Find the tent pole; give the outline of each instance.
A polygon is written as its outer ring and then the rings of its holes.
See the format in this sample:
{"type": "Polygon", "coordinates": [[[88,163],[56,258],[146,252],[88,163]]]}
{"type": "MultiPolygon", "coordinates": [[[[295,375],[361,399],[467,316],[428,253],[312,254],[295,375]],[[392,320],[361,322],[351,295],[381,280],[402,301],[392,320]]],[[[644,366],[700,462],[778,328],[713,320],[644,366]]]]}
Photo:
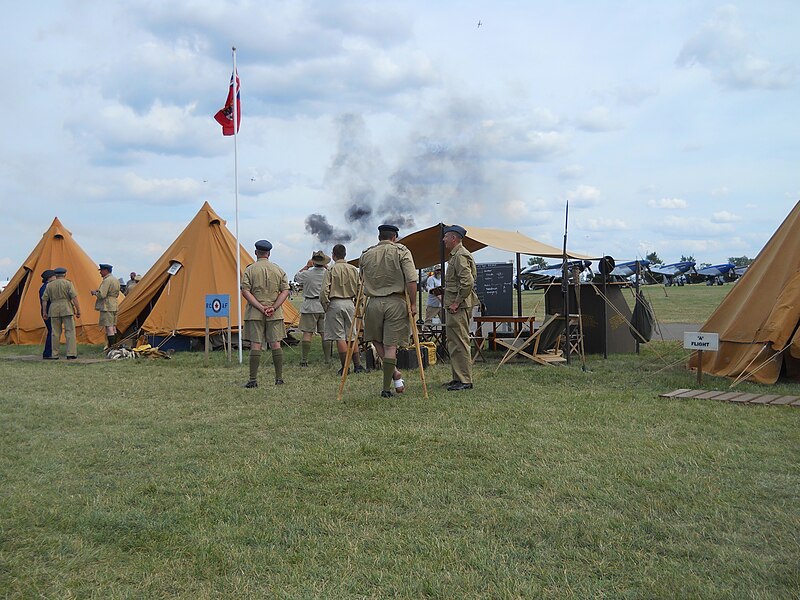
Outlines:
{"type": "Polygon", "coordinates": [[[521,290],[522,283],[520,275],[521,269],[521,262],[520,253],[517,251],[516,256],[517,284],[517,316],[520,317],[522,316],[522,295],[521,290]]]}
{"type": "Polygon", "coordinates": [[[562,279],[562,291],[565,325],[564,323],[565,346],[565,358],[568,365],[570,364],[569,320],[569,292],[568,269],[567,243],[568,229],[568,200],[567,198],[565,210],[565,228],[563,244],[562,279]]]}

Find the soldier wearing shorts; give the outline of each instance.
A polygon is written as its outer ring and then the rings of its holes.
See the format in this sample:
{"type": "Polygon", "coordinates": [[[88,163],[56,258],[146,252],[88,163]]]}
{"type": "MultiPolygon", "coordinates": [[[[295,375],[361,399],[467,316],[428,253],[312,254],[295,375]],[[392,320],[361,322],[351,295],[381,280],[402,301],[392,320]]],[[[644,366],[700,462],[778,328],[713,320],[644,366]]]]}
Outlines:
{"type": "Polygon", "coordinates": [[[319,333],[322,338],[322,347],[325,364],[329,364],[330,360],[332,343],[324,335],[325,310],[320,301],[320,293],[327,270],[326,266],[331,260],[321,250],[313,252],[312,257],[308,262],[294,277],[294,281],[303,286],[303,301],[301,305],[299,326],[303,334],[301,345],[301,367],[307,367],[311,344],[314,333],[319,333]]]}
{"type": "MultiPolygon", "coordinates": [[[[335,264],[325,272],[325,276],[320,292],[320,301],[325,310],[325,339],[336,343],[340,361],[342,366],[338,374],[343,374],[347,351],[348,336],[351,330],[354,317],[355,307],[354,303],[358,292],[359,280],[359,270],[345,261],[346,249],[344,245],[338,244],[333,247],[332,254],[335,264]]],[[[354,372],[358,373],[366,371],[360,363],[360,355],[357,344],[353,354],[354,372]]]]}
{"type": "Polygon", "coordinates": [[[478,298],[474,288],[477,274],[476,264],[471,254],[461,243],[466,231],[462,226],[452,225],[444,229],[443,242],[450,255],[445,280],[443,304],[447,308],[446,324],[447,346],[451,361],[452,379],[447,386],[448,391],[458,391],[473,389],[469,326],[471,318],[472,307],[478,304],[478,298]]]}
{"type": "Polygon", "coordinates": [[[50,318],[52,330],[52,359],[58,359],[62,326],[64,330],[66,341],[66,359],[77,359],[77,344],[75,322],[75,317],[79,318],[81,313],[76,291],[74,285],[65,278],[67,271],[63,266],[54,270],[56,278],[48,283],[42,296],[41,300],[43,308],[42,319],[50,318]]]}
{"type": "Polygon", "coordinates": [[[118,307],[118,299],[120,292],[120,285],[118,280],[112,276],[113,266],[108,264],[99,264],[99,270],[103,279],[98,289],[90,291],[96,297],[95,308],[100,314],[98,324],[105,329],[107,340],[106,348],[110,348],[116,341],[116,323],[118,307]]]}
{"type": "Polygon", "coordinates": [[[271,348],[274,367],[276,385],[282,384],[283,352],[280,344],[286,335],[281,305],[289,296],[289,287],[286,273],[277,265],[269,261],[272,244],[266,240],[261,240],[255,243],[256,262],[245,268],[241,283],[241,292],[247,303],[244,316],[245,340],[250,342],[249,368],[249,381],[242,387],[251,388],[258,388],[257,379],[262,347],[266,343],[271,348]]]}
{"type": "MultiPolygon", "coordinates": [[[[378,244],[366,250],[361,256],[360,266],[364,284],[364,292],[368,299],[365,314],[365,339],[372,342],[383,363],[383,380],[382,397],[391,397],[393,381],[400,381],[400,373],[396,368],[396,354],[398,345],[406,343],[410,335],[410,322],[406,300],[407,295],[413,317],[416,313],[417,272],[410,250],[404,246],[396,242],[399,231],[397,226],[385,224],[378,227],[378,244]]],[[[399,392],[400,387],[395,384],[399,392]]]]}

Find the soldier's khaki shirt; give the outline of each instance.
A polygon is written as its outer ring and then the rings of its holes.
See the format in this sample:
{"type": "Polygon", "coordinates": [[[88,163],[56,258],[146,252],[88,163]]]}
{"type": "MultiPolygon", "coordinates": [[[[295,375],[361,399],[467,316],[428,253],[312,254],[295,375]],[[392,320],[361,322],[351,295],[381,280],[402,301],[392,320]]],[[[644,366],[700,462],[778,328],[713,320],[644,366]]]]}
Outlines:
{"type": "MultiPolygon", "coordinates": [[[[241,289],[249,291],[264,306],[273,306],[280,293],[289,289],[287,274],[279,266],[265,258],[259,258],[257,262],[250,265],[245,269],[241,282],[241,289]]],[[[244,320],[259,320],[265,316],[248,302],[245,309],[244,320]]],[[[272,317],[266,319],[273,320],[283,319],[282,306],[276,309],[272,317]]]]}
{"type": "Polygon", "coordinates": [[[418,276],[411,252],[404,245],[388,240],[381,240],[378,244],[364,251],[360,259],[360,268],[363,275],[365,294],[370,297],[383,297],[395,294],[404,294],[407,283],[417,281],[418,276]]]}
{"type": "Polygon", "coordinates": [[[120,285],[118,279],[110,274],[104,277],[100,285],[96,296],[95,309],[99,311],[108,311],[112,312],[118,310],[118,299],[120,292],[120,285]]]}
{"type": "Polygon", "coordinates": [[[314,266],[304,271],[302,270],[295,274],[294,279],[297,283],[302,284],[304,300],[301,305],[300,313],[323,313],[324,309],[320,301],[320,293],[325,276],[328,270],[326,267],[318,267],[314,266]]]}
{"type": "Polygon", "coordinates": [[[478,298],[474,288],[477,275],[477,269],[473,256],[462,244],[458,244],[451,252],[445,277],[444,307],[456,302],[462,307],[470,308],[478,304],[478,298]]]}
{"type": "Polygon", "coordinates": [[[359,272],[357,268],[351,264],[347,263],[345,259],[335,260],[334,265],[329,269],[326,272],[322,288],[320,292],[320,300],[325,307],[331,299],[340,298],[355,298],[358,292],[359,278],[359,272]]]}
{"type": "Polygon", "coordinates": [[[77,297],[77,293],[72,282],[63,278],[58,278],[48,283],[42,298],[42,303],[46,306],[48,301],[50,301],[50,306],[48,312],[48,317],[61,317],[74,315],[74,308],[72,303],[72,299],[77,297]]]}

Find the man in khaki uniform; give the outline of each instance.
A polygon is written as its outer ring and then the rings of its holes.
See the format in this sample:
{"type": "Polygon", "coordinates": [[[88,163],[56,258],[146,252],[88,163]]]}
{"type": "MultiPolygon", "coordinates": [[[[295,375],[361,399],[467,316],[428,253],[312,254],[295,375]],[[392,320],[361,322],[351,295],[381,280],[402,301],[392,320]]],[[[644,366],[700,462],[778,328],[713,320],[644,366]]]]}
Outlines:
{"type": "Polygon", "coordinates": [[[108,264],[99,264],[99,269],[102,279],[100,286],[97,290],[92,290],[90,293],[96,297],[95,308],[100,313],[98,325],[105,328],[107,340],[106,348],[109,348],[116,343],[116,323],[118,307],[118,298],[120,294],[120,285],[118,280],[112,276],[113,266],[108,264]]]}
{"type": "Polygon", "coordinates": [[[255,243],[256,262],[246,267],[241,282],[241,292],[247,303],[244,316],[245,340],[250,341],[249,370],[249,381],[242,387],[251,388],[258,387],[257,378],[263,344],[268,343],[272,351],[276,385],[282,385],[283,352],[280,344],[286,335],[281,306],[289,294],[288,280],[285,272],[277,265],[269,261],[272,244],[266,240],[261,240],[255,243]]]}
{"type": "Polygon", "coordinates": [[[66,359],[77,359],[77,345],[75,324],[74,317],[80,317],[80,308],[76,291],[73,284],[65,278],[67,271],[63,266],[54,270],[56,278],[48,283],[42,297],[42,306],[47,307],[49,301],[49,308],[43,308],[42,313],[43,319],[50,318],[52,329],[52,359],[57,360],[59,354],[61,333],[63,327],[66,339],[66,359]]]}
{"type": "Polygon", "coordinates": [[[330,359],[332,344],[324,334],[325,309],[320,301],[320,292],[330,259],[322,250],[313,252],[312,257],[307,263],[294,277],[294,281],[302,285],[304,298],[301,305],[299,327],[303,334],[301,344],[301,367],[307,367],[311,344],[314,333],[319,333],[322,338],[322,346],[325,365],[330,364],[330,359]]]}
{"type": "MultiPolygon", "coordinates": [[[[326,270],[320,293],[320,301],[325,310],[325,340],[336,341],[341,367],[338,374],[342,376],[347,352],[347,337],[350,332],[354,317],[355,307],[354,302],[358,292],[359,278],[358,269],[345,261],[346,249],[344,245],[338,244],[333,247],[332,255],[335,262],[331,269],[326,270]]],[[[356,344],[353,356],[354,373],[366,372],[360,361],[360,355],[356,344]]]]}
{"type": "Polygon", "coordinates": [[[364,292],[368,299],[365,314],[365,340],[372,341],[383,363],[383,380],[382,397],[389,397],[393,395],[391,388],[393,380],[400,380],[401,374],[396,368],[396,358],[397,346],[408,341],[410,334],[410,325],[406,302],[406,292],[411,306],[412,315],[416,314],[417,271],[411,253],[404,245],[396,243],[399,231],[397,226],[385,224],[378,227],[378,244],[366,250],[361,256],[360,265],[364,283],[364,292]]]}
{"type": "Polygon", "coordinates": [[[446,387],[450,391],[473,389],[469,326],[471,317],[472,307],[478,304],[478,298],[474,289],[477,273],[476,265],[471,253],[461,244],[466,231],[462,226],[452,225],[444,229],[443,242],[450,255],[445,277],[443,304],[447,311],[446,320],[446,331],[448,351],[451,361],[452,379],[446,387]]]}

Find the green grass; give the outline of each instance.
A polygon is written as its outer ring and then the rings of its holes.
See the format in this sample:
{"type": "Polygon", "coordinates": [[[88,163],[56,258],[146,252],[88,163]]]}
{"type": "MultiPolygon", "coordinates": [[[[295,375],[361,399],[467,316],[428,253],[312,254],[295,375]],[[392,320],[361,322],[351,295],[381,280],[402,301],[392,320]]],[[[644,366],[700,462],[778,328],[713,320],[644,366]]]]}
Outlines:
{"type": "MultiPolygon", "coordinates": [[[[380,400],[378,373],[349,377],[345,402],[336,402],[336,370],[319,365],[318,342],[312,356],[317,365],[300,370],[298,352],[286,351],[286,386],[274,387],[269,359],[262,361],[261,388],[245,391],[246,365],[228,365],[219,352],[205,369],[202,354],[181,353],[170,360],[115,361],[89,365],[11,360],[14,355],[36,353],[33,347],[0,347],[0,596],[8,598],[441,598],[674,598],[789,598],[800,594],[800,410],[789,407],[753,407],[703,401],[658,399],[657,393],[692,386],[693,378],[681,365],[659,371],[684,353],[677,343],[661,342],[643,347],[643,354],[588,359],[588,369],[510,364],[494,374],[495,363],[476,367],[476,390],[454,394],[440,388],[451,375],[446,364],[429,368],[430,399],[423,399],[415,372],[406,373],[409,392],[392,400],[380,400]]],[[[800,385],[744,385],[736,389],[800,395],[800,385]]],[[[707,378],[706,389],[727,389],[728,380],[707,378]]],[[[100,355],[98,347],[80,347],[81,356],[100,355]]]]}
{"type": "MultiPolygon", "coordinates": [[[[650,302],[660,323],[703,323],[733,287],[730,283],[723,286],[708,286],[700,284],[681,286],[673,286],[668,288],[660,285],[643,286],[644,295],[650,302]]],[[[544,318],[544,292],[540,290],[522,292],[523,313],[526,315],[535,314],[540,323],[544,318]]],[[[632,310],[634,302],[633,290],[629,288],[621,291],[632,310]]],[[[513,304],[515,313],[517,304],[515,291],[513,304]]]]}

